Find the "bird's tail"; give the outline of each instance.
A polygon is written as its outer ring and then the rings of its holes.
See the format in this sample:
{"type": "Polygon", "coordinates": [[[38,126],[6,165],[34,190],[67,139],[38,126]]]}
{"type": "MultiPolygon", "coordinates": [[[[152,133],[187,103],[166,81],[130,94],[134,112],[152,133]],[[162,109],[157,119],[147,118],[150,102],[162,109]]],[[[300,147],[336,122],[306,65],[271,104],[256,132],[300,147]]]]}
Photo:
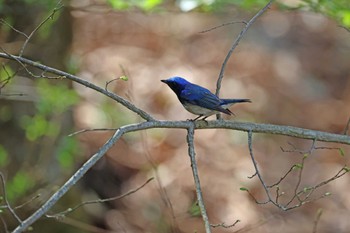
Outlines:
{"type": "Polygon", "coordinates": [[[249,99],[221,99],[222,103],[222,105],[231,105],[237,103],[251,102],[251,100],[249,99]]]}

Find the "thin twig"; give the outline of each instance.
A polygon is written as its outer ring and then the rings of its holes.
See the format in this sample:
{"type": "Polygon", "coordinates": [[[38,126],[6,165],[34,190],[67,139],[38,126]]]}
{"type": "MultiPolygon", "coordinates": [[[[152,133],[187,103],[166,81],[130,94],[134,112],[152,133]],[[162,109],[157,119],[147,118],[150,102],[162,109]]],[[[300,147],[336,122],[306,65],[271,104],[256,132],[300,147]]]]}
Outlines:
{"type": "Polygon", "coordinates": [[[96,128],[92,129],[83,129],[72,133],[67,136],[69,137],[74,136],[79,134],[87,132],[102,131],[114,131],[118,129],[119,128],[96,128]]]}
{"type": "Polygon", "coordinates": [[[38,194],[36,195],[27,201],[23,203],[22,204],[15,207],[13,208],[15,209],[19,209],[32,202],[36,199],[40,197],[41,195],[42,194],[38,194]]]}
{"type": "Polygon", "coordinates": [[[27,45],[29,41],[33,36],[48,20],[52,19],[55,13],[60,10],[63,6],[63,5],[60,0],[49,16],[44,19],[29,35],[23,44],[19,53],[19,57],[23,57],[22,56],[27,45]]]}
{"type": "Polygon", "coordinates": [[[254,156],[252,146],[252,131],[248,131],[248,145],[249,153],[251,157],[256,173],[261,183],[262,184],[269,201],[272,201],[271,195],[267,186],[264,181],[260,173],[258,168],[257,163],[254,156]]]}
{"type": "MultiPolygon", "coordinates": [[[[1,51],[2,51],[9,57],[7,58],[18,62],[22,67],[31,77],[36,78],[41,78],[41,76],[36,75],[30,71],[27,67],[25,63],[22,62],[19,56],[15,56],[6,52],[2,47],[0,47],[1,51]]],[[[28,65],[30,65],[29,63],[28,65]]]]}
{"type": "Polygon", "coordinates": [[[350,116],[347,122],[346,126],[343,133],[344,135],[348,135],[348,133],[350,126],[350,116]]]}
{"type": "MultiPolygon", "coordinates": [[[[233,52],[238,45],[241,40],[245,34],[252,25],[257,19],[259,17],[269,8],[273,1],[274,0],[270,0],[266,5],[265,7],[264,7],[258,12],[246,23],[244,28],[242,30],[238,36],[234,41],[228,53],[225,58],[221,68],[219,76],[217,81],[216,90],[216,95],[219,96],[221,87],[221,83],[224,76],[224,71],[225,73],[226,66],[233,52]]],[[[217,114],[217,119],[220,119],[220,114],[217,114]]]]}
{"type": "Polygon", "coordinates": [[[134,193],[141,189],[154,179],[154,177],[152,177],[147,180],[140,186],[125,193],[121,195],[109,198],[103,199],[92,200],[83,202],[71,208],[68,208],[67,210],[60,212],[56,214],[50,215],[46,215],[46,217],[51,218],[60,218],[64,217],[68,214],[72,212],[85,205],[101,203],[112,201],[116,200],[121,199],[134,193]]]}
{"type": "Polygon", "coordinates": [[[152,116],[141,109],[137,107],[129,101],[114,93],[107,91],[100,87],[86,80],[80,78],[71,74],[65,72],[51,67],[46,66],[37,62],[21,57],[12,55],[5,52],[4,53],[0,53],[0,57],[16,61],[22,65],[26,70],[31,75],[36,78],[45,78],[47,77],[36,76],[29,71],[24,65],[28,65],[45,71],[68,79],[85,86],[91,89],[101,93],[116,101],[140,116],[144,119],[150,121],[155,119],[152,116]]]}
{"type": "Polygon", "coordinates": [[[245,21],[234,21],[232,22],[224,23],[218,26],[213,27],[199,32],[200,33],[205,33],[209,32],[213,30],[215,30],[221,27],[223,27],[229,25],[241,23],[247,25],[247,22],[245,21]]]}
{"type": "Polygon", "coordinates": [[[317,227],[323,212],[323,209],[321,208],[317,210],[317,212],[314,222],[313,229],[312,233],[316,233],[317,231],[317,227]]]}
{"type": "Polygon", "coordinates": [[[303,156],[302,161],[298,167],[296,164],[295,168],[296,166],[299,170],[297,182],[294,188],[294,194],[290,200],[289,200],[285,206],[288,207],[294,200],[296,197],[299,201],[300,204],[301,200],[299,199],[298,190],[300,186],[302,178],[302,173],[303,175],[305,161],[308,156],[303,156]]]}
{"type": "Polygon", "coordinates": [[[277,182],[271,185],[268,185],[267,188],[271,188],[276,186],[280,184],[289,174],[296,166],[297,165],[293,165],[277,182]]]}
{"type": "Polygon", "coordinates": [[[15,28],[4,20],[5,19],[0,19],[0,21],[3,25],[4,24],[10,28],[17,33],[22,35],[27,38],[28,38],[28,35],[21,31],[15,28]]]}
{"type": "Polygon", "coordinates": [[[240,220],[236,220],[233,224],[228,225],[224,223],[215,224],[211,224],[211,227],[215,228],[220,227],[225,228],[229,228],[234,227],[238,222],[239,224],[240,220]]]}
{"type": "Polygon", "coordinates": [[[6,221],[2,218],[4,217],[0,215],[0,220],[2,223],[4,230],[4,232],[8,233],[9,232],[8,227],[6,221]]]}
{"type": "Polygon", "coordinates": [[[120,79],[121,78],[114,78],[114,79],[107,81],[106,82],[105,86],[105,90],[108,91],[108,86],[110,83],[120,79]]]}
{"type": "Polygon", "coordinates": [[[13,217],[14,217],[21,225],[22,221],[19,217],[15,212],[15,211],[11,206],[8,200],[7,196],[5,180],[4,176],[2,172],[0,172],[0,176],[1,184],[3,191],[3,198],[6,206],[4,207],[7,208],[13,217]]]}
{"type": "Polygon", "coordinates": [[[197,198],[203,220],[205,225],[205,229],[206,233],[210,233],[211,232],[211,228],[207,214],[202,194],[199,177],[197,165],[195,157],[194,140],[194,135],[195,123],[192,121],[188,121],[190,122],[190,124],[188,128],[187,138],[188,148],[188,153],[190,157],[191,162],[191,166],[195,183],[197,198]]]}

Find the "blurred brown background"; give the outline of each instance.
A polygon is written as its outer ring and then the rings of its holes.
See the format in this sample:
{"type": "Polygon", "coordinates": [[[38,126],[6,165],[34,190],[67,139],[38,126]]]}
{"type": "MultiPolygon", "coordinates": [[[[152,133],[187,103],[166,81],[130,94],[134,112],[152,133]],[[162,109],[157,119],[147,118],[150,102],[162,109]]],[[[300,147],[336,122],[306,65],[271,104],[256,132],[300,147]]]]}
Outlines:
{"type": "MultiPolygon", "coordinates": [[[[117,12],[104,5],[91,4],[80,1],[71,1],[63,11],[52,29],[51,36],[45,40],[35,39],[29,46],[24,55],[50,66],[74,72],[77,76],[104,87],[107,82],[126,74],[128,81],[116,80],[108,85],[109,90],[121,95],[159,120],[185,120],[195,117],[183,109],[173,92],[159,80],[173,76],[180,76],[214,91],[222,63],[232,43],[244,25],[237,23],[204,33],[199,32],[228,22],[249,20],[259,8],[247,12],[233,7],[219,13],[182,12],[175,10],[145,14],[137,10],[117,12]]],[[[237,116],[223,116],[228,120],[287,125],[342,134],[350,115],[349,103],[350,99],[350,33],[336,23],[318,14],[308,12],[282,11],[273,5],[249,30],[234,52],[226,69],[220,96],[228,98],[250,98],[253,103],[238,105],[231,109],[237,116]]],[[[106,155],[53,209],[52,213],[62,211],[83,201],[120,195],[139,186],[150,177],[155,176],[154,180],[136,193],[120,200],[102,204],[87,205],[64,218],[61,222],[44,218],[33,225],[36,232],[204,232],[202,219],[195,212],[196,194],[188,155],[185,130],[157,129],[125,135],[106,155]]],[[[238,218],[241,222],[231,228],[215,228],[212,232],[312,232],[317,212],[322,207],[323,213],[318,224],[317,232],[348,232],[350,225],[349,174],[314,192],[315,198],[329,191],[332,195],[287,212],[270,205],[257,205],[247,193],[240,191],[239,187],[246,187],[261,201],[267,200],[258,178],[248,179],[255,172],[248,150],[246,133],[226,130],[198,130],[194,135],[199,172],[205,202],[211,223],[233,224],[238,218]]],[[[33,87],[33,81],[17,77],[7,91],[26,92],[28,96],[4,97],[0,99],[0,107],[10,109],[13,117],[1,121],[1,143],[11,157],[9,163],[1,169],[9,183],[19,170],[35,180],[32,188],[12,201],[18,205],[38,193],[43,195],[17,213],[24,219],[95,152],[100,148],[113,132],[87,132],[74,137],[80,142],[79,150],[72,154],[74,165],[65,171],[58,164],[55,151],[59,144],[56,139],[41,139],[34,142],[28,142],[17,118],[22,114],[35,114],[32,106],[35,102],[37,93],[33,87]]],[[[71,110],[62,113],[57,121],[61,128],[57,138],[66,137],[69,133],[86,128],[114,128],[141,121],[138,116],[102,95],[71,82],[70,87],[79,94],[79,101],[71,110]]],[[[280,136],[254,134],[253,149],[263,176],[270,185],[279,180],[293,164],[301,162],[303,154],[282,152],[280,148],[292,149],[291,144],[299,150],[308,150],[313,142],[280,136]]],[[[316,146],[341,147],[346,156],[341,156],[338,150],[315,150],[306,161],[300,187],[312,186],[335,175],[344,164],[349,164],[349,146],[316,142],[316,146]]],[[[12,31],[2,35],[2,46],[6,51],[16,53],[24,40],[12,31]]],[[[293,194],[298,172],[294,170],[280,187],[288,197],[293,194]]],[[[18,29],[31,31],[34,26],[21,22],[18,29]]],[[[11,217],[5,216],[9,229],[17,224],[11,217]]],[[[56,80],[53,85],[66,81],[56,80]]]]}

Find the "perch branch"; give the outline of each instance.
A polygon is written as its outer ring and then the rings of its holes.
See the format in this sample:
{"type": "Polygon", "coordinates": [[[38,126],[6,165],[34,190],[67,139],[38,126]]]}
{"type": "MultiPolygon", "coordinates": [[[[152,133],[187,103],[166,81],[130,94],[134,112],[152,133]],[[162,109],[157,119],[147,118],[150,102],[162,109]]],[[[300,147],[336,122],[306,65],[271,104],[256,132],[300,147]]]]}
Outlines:
{"type": "Polygon", "coordinates": [[[189,130],[192,126],[195,129],[222,128],[243,131],[254,133],[263,133],[276,134],[301,138],[306,139],[310,139],[319,141],[334,142],[350,145],[350,136],[335,134],[312,130],[309,130],[295,127],[275,125],[238,122],[219,120],[221,121],[198,121],[194,122],[188,121],[148,121],[124,126],[118,129],[114,135],[107,141],[105,145],[84,164],[60,189],[49,198],[49,200],[34,213],[20,224],[14,231],[16,233],[22,232],[43,215],[73,186],[77,181],[81,179],[86,172],[102,157],[123,134],[130,132],[154,128],[177,128],[189,130]]]}

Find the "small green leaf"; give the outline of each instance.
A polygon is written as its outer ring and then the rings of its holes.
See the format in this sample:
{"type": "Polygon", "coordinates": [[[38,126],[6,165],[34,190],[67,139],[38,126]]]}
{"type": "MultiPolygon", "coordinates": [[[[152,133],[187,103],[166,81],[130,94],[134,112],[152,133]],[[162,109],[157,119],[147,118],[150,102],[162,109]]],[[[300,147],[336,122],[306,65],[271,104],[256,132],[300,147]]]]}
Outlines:
{"type": "Polygon", "coordinates": [[[343,168],[346,172],[349,172],[350,170],[350,168],[346,166],[343,168]]]}
{"type": "Polygon", "coordinates": [[[307,153],[304,153],[303,156],[305,158],[306,158],[311,154],[307,153]]]}
{"type": "Polygon", "coordinates": [[[191,216],[196,217],[201,216],[200,208],[197,201],[193,203],[188,211],[191,216]]]}
{"type": "Polygon", "coordinates": [[[13,71],[11,67],[7,65],[3,65],[1,69],[0,70],[0,81],[3,81],[9,79],[9,80],[13,77],[15,72],[13,71]]]}
{"type": "Polygon", "coordinates": [[[323,195],[326,196],[330,196],[332,194],[329,192],[327,192],[323,195]]]}
{"type": "Polygon", "coordinates": [[[311,188],[313,187],[304,187],[303,192],[305,193],[313,189],[311,188]]]}
{"type": "Polygon", "coordinates": [[[121,76],[118,78],[124,81],[128,81],[129,78],[127,76],[123,75],[124,76],[121,76]]]}
{"type": "Polygon", "coordinates": [[[341,148],[338,149],[341,156],[344,157],[345,155],[344,150],[341,148]]]}
{"type": "Polygon", "coordinates": [[[241,187],[240,190],[243,191],[249,191],[247,188],[243,187],[241,187]]]}
{"type": "Polygon", "coordinates": [[[293,166],[293,171],[295,169],[299,169],[303,168],[303,164],[298,163],[293,166]]]}

